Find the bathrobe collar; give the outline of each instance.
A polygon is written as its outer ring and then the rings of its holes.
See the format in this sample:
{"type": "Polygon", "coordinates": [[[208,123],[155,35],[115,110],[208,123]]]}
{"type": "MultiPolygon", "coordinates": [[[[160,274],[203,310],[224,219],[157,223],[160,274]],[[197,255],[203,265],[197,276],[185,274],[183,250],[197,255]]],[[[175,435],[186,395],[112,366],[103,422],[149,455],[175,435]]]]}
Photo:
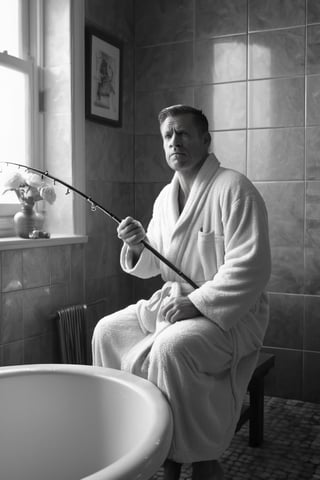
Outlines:
{"type": "Polygon", "coordinates": [[[212,152],[210,153],[198,172],[191,189],[189,196],[181,214],[179,212],[179,204],[178,200],[180,184],[177,172],[175,174],[172,180],[171,185],[172,185],[170,202],[172,208],[169,210],[172,212],[173,216],[172,220],[175,226],[175,229],[179,229],[186,222],[190,221],[190,217],[194,215],[197,210],[202,208],[202,204],[206,199],[209,189],[212,184],[212,179],[216,174],[220,166],[220,163],[212,152]]]}

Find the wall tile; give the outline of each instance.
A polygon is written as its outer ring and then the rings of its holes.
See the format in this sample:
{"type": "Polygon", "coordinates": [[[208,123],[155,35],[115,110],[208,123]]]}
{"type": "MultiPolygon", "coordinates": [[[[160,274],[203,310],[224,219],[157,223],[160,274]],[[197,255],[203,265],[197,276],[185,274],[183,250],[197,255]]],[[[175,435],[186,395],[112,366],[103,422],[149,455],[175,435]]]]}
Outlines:
{"type": "Polygon", "coordinates": [[[49,287],[40,287],[27,290],[24,291],[22,295],[23,315],[24,338],[35,336],[45,333],[53,329],[53,320],[50,316],[55,312],[52,310],[51,295],[51,291],[49,287]]]}
{"type": "Polygon", "coordinates": [[[213,83],[237,81],[242,80],[246,80],[246,65],[247,37],[243,35],[237,36],[211,39],[203,41],[195,42],[195,79],[197,83],[213,83]]]}
{"type": "Polygon", "coordinates": [[[293,26],[300,25],[305,23],[305,0],[249,0],[249,30],[260,30],[293,26]]]}
{"type": "Polygon", "coordinates": [[[320,296],[305,296],[305,312],[304,335],[304,342],[303,347],[305,350],[309,350],[317,352],[320,352],[320,296]]]}
{"type": "Polygon", "coordinates": [[[310,402],[320,403],[320,384],[318,380],[320,376],[320,354],[311,352],[304,352],[303,357],[303,400],[310,402]]]}
{"type": "Polygon", "coordinates": [[[69,299],[67,284],[58,284],[50,287],[50,305],[48,305],[48,310],[46,314],[45,322],[46,326],[45,331],[51,331],[56,329],[56,320],[55,316],[58,310],[66,306],[77,302],[71,302],[69,299]]]}
{"type": "Polygon", "coordinates": [[[158,135],[150,135],[136,136],[135,147],[135,182],[169,182],[173,174],[172,170],[168,167],[163,150],[161,137],[159,133],[158,135]]]}
{"type": "Polygon", "coordinates": [[[242,33],[246,33],[247,29],[247,4],[246,0],[216,0],[213,2],[210,0],[197,0],[196,4],[196,34],[197,38],[207,38],[215,36],[222,35],[242,33]]]}
{"type": "Polygon", "coordinates": [[[2,267],[1,271],[2,275],[2,291],[5,292],[22,289],[23,284],[22,267],[22,255],[21,251],[2,251],[2,267]]]}
{"type": "Polygon", "coordinates": [[[30,338],[24,340],[24,364],[50,363],[61,363],[61,356],[59,342],[57,333],[50,333],[48,334],[42,335],[30,338]]]}
{"type": "Polygon", "coordinates": [[[269,324],[264,341],[265,346],[281,348],[296,349],[302,349],[304,306],[304,301],[303,296],[297,295],[270,294],[270,317],[269,324]]]}
{"type": "Polygon", "coordinates": [[[304,266],[303,259],[304,237],[304,182],[298,182],[287,183],[283,182],[275,182],[273,183],[259,183],[257,186],[266,203],[269,217],[269,225],[272,261],[272,272],[270,281],[268,287],[270,291],[288,293],[303,293],[304,289],[304,266]]]}
{"type": "Polygon", "coordinates": [[[306,293],[318,295],[320,294],[320,181],[315,182],[307,182],[306,189],[306,220],[305,251],[305,273],[306,293]]]}
{"type": "Polygon", "coordinates": [[[135,40],[137,45],[150,45],[163,42],[190,41],[193,37],[193,0],[180,0],[173,2],[170,0],[140,0],[135,3],[135,28],[136,36],[135,40]],[[179,22],[176,21],[179,17],[179,22]]]}
{"type": "Polygon", "coordinates": [[[249,79],[253,79],[304,74],[305,33],[305,27],[286,30],[253,33],[249,35],[249,79]]]}
{"type": "Polygon", "coordinates": [[[307,20],[308,24],[315,23],[320,23],[320,4],[318,0],[307,0],[307,20]]]}
{"type": "Polygon", "coordinates": [[[146,228],[152,216],[152,209],[154,201],[160,192],[163,187],[164,187],[165,183],[136,183],[135,195],[136,211],[136,216],[146,228]]]}
{"type": "Polygon", "coordinates": [[[121,182],[125,181],[132,182],[134,174],[133,147],[134,143],[132,134],[113,130],[109,130],[105,135],[103,143],[105,147],[104,161],[100,161],[104,167],[103,178],[109,182],[113,181],[117,182],[121,182]]]}
{"type": "Polygon", "coordinates": [[[249,82],[249,108],[248,112],[249,118],[249,128],[302,126],[304,125],[304,78],[292,78],[288,79],[262,80],[249,82]]]}
{"type": "Polygon", "coordinates": [[[271,245],[272,267],[271,277],[268,286],[268,290],[272,292],[277,292],[297,294],[304,294],[304,255],[303,246],[293,247],[295,246],[277,246],[271,245]]]}
{"type": "Polygon", "coordinates": [[[20,365],[24,363],[24,343],[23,339],[18,341],[14,342],[3,345],[3,366],[18,365],[20,365]]]}
{"type": "Polygon", "coordinates": [[[304,128],[283,128],[281,129],[270,129],[248,130],[248,175],[251,180],[304,180],[304,157],[305,151],[304,128]]]}
{"type": "Polygon", "coordinates": [[[304,182],[298,182],[286,183],[284,182],[269,183],[259,184],[258,187],[266,203],[269,216],[270,239],[273,246],[282,246],[286,247],[291,246],[303,246],[304,236],[303,230],[304,224],[304,182]]]}
{"type": "Polygon", "coordinates": [[[312,26],[308,27],[307,32],[307,74],[313,74],[320,73],[320,25],[315,25],[317,26],[312,26]]]}
{"type": "Polygon", "coordinates": [[[306,183],[306,246],[315,246],[320,248],[320,181],[311,181],[306,183]]]}
{"type": "MultiPolygon", "coordinates": [[[[85,281],[83,273],[85,264],[84,261],[84,257],[85,245],[73,245],[71,248],[71,275],[69,287],[69,304],[75,304],[80,303],[85,301],[85,281]]],[[[98,216],[105,222],[105,217],[102,215],[98,216]]]]}
{"type": "Polygon", "coordinates": [[[93,278],[86,277],[86,287],[87,303],[89,304],[95,300],[105,298],[106,302],[106,312],[111,313],[127,306],[127,305],[132,303],[132,283],[133,277],[123,272],[119,274],[111,277],[93,278]]]}
{"type": "Polygon", "coordinates": [[[51,284],[60,283],[68,283],[70,276],[70,264],[71,246],[58,246],[49,250],[50,262],[51,284]]]}
{"type": "Polygon", "coordinates": [[[320,180],[320,127],[308,127],[306,130],[306,180],[320,180]]]}
{"type": "Polygon", "coordinates": [[[108,272],[110,274],[107,261],[107,246],[106,242],[103,242],[101,236],[97,237],[91,236],[86,246],[86,273],[88,277],[102,276],[108,272]]]}
{"type": "MultiPolygon", "coordinates": [[[[133,215],[134,211],[134,193],[133,184],[116,182],[112,182],[114,183],[109,184],[108,189],[105,189],[103,201],[103,205],[106,205],[106,208],[115,214],[120,218],[124,218],[129,215],[133,215]]],[[[115,231],[116,226],[115,222],[110,219],[106,218],[106,227],[107,231],[115,231]]]]}
{"type": "Polygon", "coordinates": [[[86,167],[86,176],[87,180],[96,180],[104,178],[104,166],[107,158],[107,154],[108,150],[107,147],[109,139],[109,133],[106,129],[104,125],[100,124],[90,121],[86,121],[86,160],[87,158],[86,167]]]}
{"type": "Polygon", "coordinates": [[[262,349],[267,353],[271,353],[275,354],[275,367],[270,372],[267,377],[265,393],[268,395],[275,395],[283,398],[296,399],[302,399],[302,377],[303,373],[302,368],[302,357],[303,355],[301,351],[295,350],[272,348],[264,348],[262,349]]]}
{"type": "MultiPolygon", "coordinates": [[[[108,218],[98,210],[93,211],[88,203],[86,224],[87,232],[88,236],[95,235],[102,235],[106,233],[108,222],[108,218]]],[[[103,193],[105,189],[109,188],[110,183],[103,181],[87,181],[87,191],[90,196],[94,194],[95,201],[96,201],[105,208],[109,209],[110,205],[106,204],[103,197],[103,193]]]]}
{"type": "Polygon", "coordinates": [[[125,41],[130,41],[132,39],[134,18],[133,15],[133,1],[129,0],[108,0],[107,2],[104,0],[86,0],[85,5],[85,12],[86,22],[93,24],[104,32],[110,35],[113,35],[125,41]]]}
{"type": "Polygon", "coordinates": [[[314,125],[320,125],[320,76],[316,74],[315,76],[307,77],[307,126],[314,125]]]}
{"type": "Polygon", "coordinates": [[[23,338],[23,307],[22,296],[21,292],[11,292],[7,293],[2,293],[2,311],[1,334],[1,343],[6,344],[23,338]]]}
{"type": "Polygon", "coordinates": [[[186,86],[193,82],[193,66],[192,43],[186,42],[187,43],[171,44],[164,46],[145,48],[138,48],[136,51],[136,91],[142,90],[151,91],[156,89],[173,88],[178,85],[182,86],[186,86]]]}
{"type": "Polygon", "coordinates": [[[50,281],[50,271],[49,252],[47,248],[42,248],[38,248],[30,249],[26,249],[22,251],[23,265],[23,284],[24,288],[30,288],[45,285],[49,285],[50,281]]]}
{"type": "Polygon", "coordinates": [[[193,106],[194,102],[194,92],[192,87],[177,87],[177,88],[152,92],[137,92],[135,96],[136,107],[135,112],[135,133],[139,135],[142,134],[156,134],[160,135],[159,128],[158,115],[161,110],[171,105],[182,104],[188,104],[193,106]]]}
{"type": "Polygon", "coordinates": [[[306,246],[304,254],[305,256],[305,293],[312,295],[320,295],[320,247],[314,246],[310,247],[306,246]]]}
{"type": "Polygon", "coordinates": [[[234,169],[244,174],[246,173],[246,130],[233,130],[231,131],[212,132],[212,150],[215,154],[223,167],[234,169]]]}
{"type": "Polygon", "coordinates": [[[149,279],[142,279],[135,277],[133,279],[134,301],[138,301],[142,298],[149,299],[155,291],[160,289],[164,283],[160,275],[149,279]]]}
{"type": "MultiPolygon", "coordinates": [[[[120,115],[121,125],[121,132],[132,133],[134,126],[134,76],[135,72],[133,67],[135,51],[133,42],[133,38],[129,43],[124,43],[122,51],[122,58],[121,93],[120,115]]],[[[109,128],[112,130],[112,127],[109,128]]]]}
{"type": "Polygon", "coordinates": [[[209,122],[209,128],[212,130],[221,130],[246,128],[246,86],[244,82],[237,83],[222,84],[211,86],[196,87],[195,92],[195,103],[197,107],[203,110],[207,117],[209,122]]]}

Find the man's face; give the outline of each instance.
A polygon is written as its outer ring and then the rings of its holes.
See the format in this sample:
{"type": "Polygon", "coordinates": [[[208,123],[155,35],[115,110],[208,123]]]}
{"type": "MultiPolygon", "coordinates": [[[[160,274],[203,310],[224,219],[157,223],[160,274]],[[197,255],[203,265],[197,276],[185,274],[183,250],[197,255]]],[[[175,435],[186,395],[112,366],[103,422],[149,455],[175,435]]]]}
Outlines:
{"type": "Polygon", "coordinates": [[[200,132],[195,122],[193,115],[188,113],[166,118],[162,124],[160,129],[163,141],[163,145],[167,163],[172,170],[185,173],[197,172],[201,166],[208,154],[208,149],[210,142],[210,136],[206,133],[200,132]]]}

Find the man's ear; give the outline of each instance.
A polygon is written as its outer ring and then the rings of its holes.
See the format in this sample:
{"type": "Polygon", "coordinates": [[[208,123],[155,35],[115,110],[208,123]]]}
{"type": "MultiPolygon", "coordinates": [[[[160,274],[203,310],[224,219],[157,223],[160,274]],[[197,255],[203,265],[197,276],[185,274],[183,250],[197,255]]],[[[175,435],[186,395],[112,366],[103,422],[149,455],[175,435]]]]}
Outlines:
{"type": "Polygon", "coordinates": [[[207,145],[209,147],[211,143],[211,136],[209,132],[206,132],[204,136],[204,141],[205,145],[207,145]]]}

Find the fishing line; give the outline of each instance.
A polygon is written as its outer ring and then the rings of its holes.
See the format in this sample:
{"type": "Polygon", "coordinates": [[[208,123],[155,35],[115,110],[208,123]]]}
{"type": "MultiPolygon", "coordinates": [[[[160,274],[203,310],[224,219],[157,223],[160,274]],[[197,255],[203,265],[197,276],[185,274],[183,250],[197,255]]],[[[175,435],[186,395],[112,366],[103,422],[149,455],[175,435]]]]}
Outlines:
{"type": "MultiPolygon", "coordinates": [[[[91,211],[99,210],[113,220],[116,223],[120,225],[121,219],[109,210],[97,202],[90,196],[87,195],[75,187],[56,177],[50,174],[49,174],[47,170],[45,171],[32,167],[13,162],[6,161],[6,162],[0,160],[0,164],[13,165],[26,170],[27,171],[35,172],[43,178],[44,177],[51,179],[54,183],[57,182],[64,186],[67,189],[66,194],[70,194],[70,190],[74,192],[83,198],[90,203],[91,207],[91,211]]],[[[197,284],[194,282],[173,264],[148,243],[145,239],[140,242],[159,259],[164,263],[188,283],[194,288],[198,288],[197,284]]]]}

